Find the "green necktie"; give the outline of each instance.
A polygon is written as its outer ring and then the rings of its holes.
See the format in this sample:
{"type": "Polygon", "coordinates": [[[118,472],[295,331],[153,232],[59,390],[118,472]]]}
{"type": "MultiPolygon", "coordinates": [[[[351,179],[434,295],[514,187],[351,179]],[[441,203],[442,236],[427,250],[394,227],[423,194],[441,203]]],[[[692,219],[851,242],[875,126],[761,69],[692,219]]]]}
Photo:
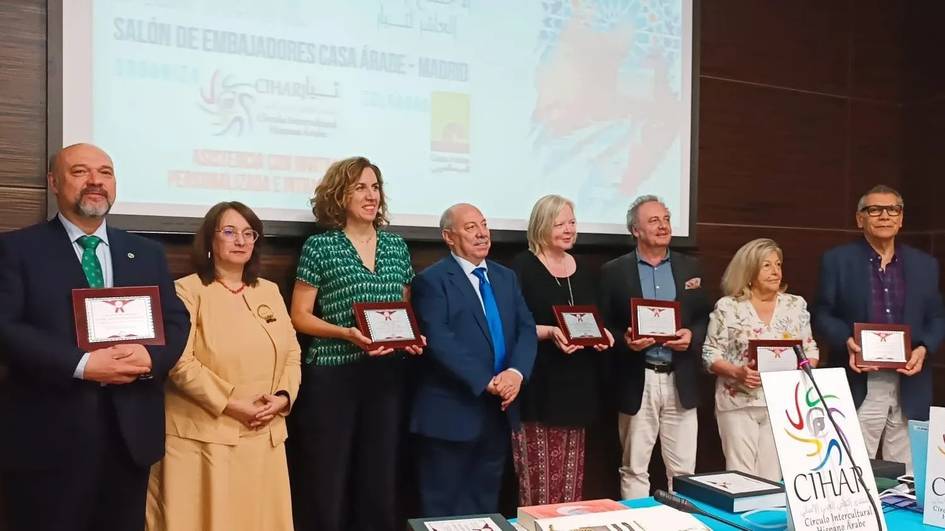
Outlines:
{"type": "Polygon", "coordinates": [[[84,249],[81,259],[82,267],[90,288],[104,288],[104,279],[101,264],[96,254],[96,248],[103,240],[97,236],[91,236],[83,236],[78,238],[78,242],[84,249]]]}

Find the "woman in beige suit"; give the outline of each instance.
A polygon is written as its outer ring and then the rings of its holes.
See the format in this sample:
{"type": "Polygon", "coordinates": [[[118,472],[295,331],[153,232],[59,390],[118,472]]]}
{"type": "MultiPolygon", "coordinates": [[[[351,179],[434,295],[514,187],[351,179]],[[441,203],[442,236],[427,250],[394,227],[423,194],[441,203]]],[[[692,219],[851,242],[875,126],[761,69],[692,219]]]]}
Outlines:
{"type": "Polygon", "coordinates": [[[226,531],[255,530],[280,531],[293,529],[288,475],[284,443],[287,437],[285,418],[296,396],[300,380],[300,349],[279,289],[273,282],[258,278],[262,222],[248,207],[238,202],[223,202],[210,209],[195,237],[193,262],[197,272],[176,281],[177,293],[190,312],[192,326],[188,343],[167,384],[166,407],[166,456],[151,469],[147,505],[147,529],[154,531],[226,531]]]}

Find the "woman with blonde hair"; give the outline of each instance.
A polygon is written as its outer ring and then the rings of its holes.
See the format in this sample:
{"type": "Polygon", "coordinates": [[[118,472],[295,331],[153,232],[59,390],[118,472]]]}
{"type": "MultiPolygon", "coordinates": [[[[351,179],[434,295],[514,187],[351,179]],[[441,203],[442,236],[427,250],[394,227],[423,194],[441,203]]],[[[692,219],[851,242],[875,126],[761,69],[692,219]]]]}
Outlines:
{"type": "MultiPolygon", "coordinates": [[[[297,331],[314,337],[304,359],[302,386],[295,414],[292,471],[296,531],[345,531],[351,529],[367,531],[393,531],[400,528],[396,522],[397,467],[403,418],[405,357],[389,348],[371,346],[371,341],[356,328],[353,302],[400,302],[410,297],[407,286],[414,275],[406,242],[398,235],[381,229],[387,224],[387,203],[380,169],[365,157],[352,157],[332,163],[311,199],[316,222],[324,231],[309,237],[301,250],[291,304],[291,317],[297,331]]],[[[421,348],[407,347],[410,354],[421,354],[421,348]]]]}
{"type": "Polygon", "coordinates": [[[613,345],[613,338],[605,328],[606,343],[589,348],[569,344],[566,335],[558,328],[552,309],[553,305],[587,305],[596,303],[596,271],[569,253],[578,238],[573,202],[558,195],[546,195],[537,201],[531,212],[527,232],[529,248],[514,259],[513,268],[518,275],[524,298],[535,319],[539,346],[532,375],[521,394],[522,429],[513,434],[513,458],[519,482],[519,505],[558,503],[581,500],[584,465],[585,428],[596,419],[600,406],[599,387],[602,351],[613,345]]]}
{"type": "Polygon", "coordinates": [[[781,477],[776,451],[761,386],[760,374],[749,360],[748,344],[751,339],[797,339],[814,366],[820,355],[811,333],[810,318],[806,303],[802,297],[788,294],[782,280],[782,250],[772,239],[762,238],[749,241],[737,251],[723,274],[722,287],[723,297],[717,302],[711,315],[703,351],[703,360],[708,370],[717,376],[715,399],[716,415],[727,469],[740,471],[776,481],[781,477]]]}

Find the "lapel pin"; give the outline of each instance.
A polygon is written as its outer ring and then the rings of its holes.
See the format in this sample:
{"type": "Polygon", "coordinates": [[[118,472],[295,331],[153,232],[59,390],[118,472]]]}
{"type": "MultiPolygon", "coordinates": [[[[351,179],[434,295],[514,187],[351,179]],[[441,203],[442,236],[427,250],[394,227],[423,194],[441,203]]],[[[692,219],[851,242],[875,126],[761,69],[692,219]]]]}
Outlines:
{"type": "Polygon", "coordinates": [[[257,309],[257,314],[260,318],[264,319],[266,323],[271,323],[276,321],[273,311],[268,305],[262,304],[257,309]]]}
{"type": "Polygon", "coordinates": [[[129,252],[128,251],[127,256],[129,259],[133,259],[135,258],[135,254],[133,252],[129,252]]]}

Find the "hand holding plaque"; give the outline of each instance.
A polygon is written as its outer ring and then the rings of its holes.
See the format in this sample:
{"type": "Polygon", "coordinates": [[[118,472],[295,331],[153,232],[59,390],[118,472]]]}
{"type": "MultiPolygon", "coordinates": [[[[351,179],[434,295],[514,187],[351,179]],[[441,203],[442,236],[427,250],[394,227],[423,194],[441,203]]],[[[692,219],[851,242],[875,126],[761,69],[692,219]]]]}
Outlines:
{"type": "Polygon", "coordinates": [[[609,345],[609,341],[605,334],[600,315],[596,307],[592,305],[554,305],[552,309],[559,327],[566,337],[568,344],[583,346],[609,345]]]}
{"type": "Polygon", "coordinates": [[[422,347],[424,343],[419,331],[413,309],[408,301],[384,303],[354,303],[353,308],[358,328],[371,342],[368,348],[373,349],[381,347],[388,348],[422,347]]]}
{"type": "Polygon", "coordinates": [[[652,338],[658,343],[664,343],[678,337],[676,331],[682,328],[681,324],[680,303],[676,301],[670,301],[636,298],[632,298],[630,302],[631,310],[631,317],[632,339],[636,340],[642,338],[652,338]]]}
{"type": "Polygon", "coordinates": [[[910,326],[904,325],[884,324],[876,323],[854,323],[854,340],[860,349],[855,355],[856,365],[863,367],[870,367],[882,369],[898,369],[905,368],[912,354],[910,326]]]}

